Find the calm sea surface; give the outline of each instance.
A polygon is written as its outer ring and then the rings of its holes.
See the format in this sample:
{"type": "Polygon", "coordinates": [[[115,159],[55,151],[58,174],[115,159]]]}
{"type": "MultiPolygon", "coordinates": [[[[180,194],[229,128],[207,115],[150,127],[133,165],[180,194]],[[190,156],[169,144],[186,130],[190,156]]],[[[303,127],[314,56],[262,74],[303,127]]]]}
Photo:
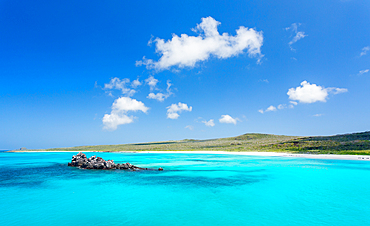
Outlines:
{"type": "MultiPolygon", "coordinates": [[[[370,162],[361,161],[317,160],[294,158],[201,154],[132,154],[94,153],[106,159],[113,159],[117,163],[128,162],[141,167],[155,168],[163,167],[165,171],[148,171],[132,172],[120,170],[111,171],[83,170],[66,166],[74,153],[8,153],[0,152],[0,225],[54,225],[147,225],[305,225],[370,225],[370,162]]],[[[85,153],[90,157],[93,153],[85,153]]]]}

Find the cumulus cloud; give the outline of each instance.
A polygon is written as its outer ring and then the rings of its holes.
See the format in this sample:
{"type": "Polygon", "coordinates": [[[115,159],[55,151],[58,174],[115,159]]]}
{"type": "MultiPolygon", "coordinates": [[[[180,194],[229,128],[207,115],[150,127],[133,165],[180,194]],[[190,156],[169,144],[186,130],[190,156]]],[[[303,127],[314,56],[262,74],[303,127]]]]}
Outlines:
{"type": "Polygon", "coordinates": [[[133,88],[137,88],[137,87],[142,85],[142,84],[139,80],[139,78],[135,79],[137,80],[132,81],[131,86],[133,88]]]}
{"type": "MultiPolygon", "coordinates": [[[[105,90],[109,90],[114,89],[121,90],[122,94],[129,96],[131,96],[135,94],[137,92],[134,90],[126,87],[126,85],[130,83],[130,80],[127,78],[122,79],[122,80],[116,77],[114,78],[112,78],[109,83],[104,84],[104,88],[105,90]]],[[[111,92],[109,92],[107,93],[111,96],[113,96],[111,92]]]]}
{"type": "Polygon", "coordinates": [[[344,88],[336,88],[332,87],[326,88],[319,86],[315,84],[311,84],[307,81],[303,81],[299,87],[294,88],[290,88],[287,93],[287,94],[291,100],[299,101],[301,103],[310,103],[319,102],[317,101],[325,102],[328,97],[329,93],[336,94],[347,92],[348,90],[344,88]]]}
{"type": "Polygon", "coordinates": [[[298,23],[294,23],[289,27],[285,28],[288,32],[289,30],[292,31],[294,34],[294,36],[292,40],[288,43],[291,50],[293,51],[292,45],[298,41],[298,40],[302,39],[307,36],[304,32],[298,31],[298,27],[302,24],[298,23]]]}
{"type": "Polygon", "coordinates": [[[211,127],[215,126],[214,120],[212,119],[211,119],[208,121],[205,120],[201,122],[203,123],[207,126],[211,127]]]}
{"type": "Polygon", "coordinates": [[[287,93],[290,100],[291,98],[290,104],[280,104],[276,107],[272,105],[265,110],[261,109],[257,111],[262,114],[271,111],[275,111],[284,109],[289,108],[294,108],[298,104],[297,100],[300,103],[312,103],[320,101],[325,103],[329,94],[334,94],[332,95],[348,92],[347,88],[338,88],[332,87],[326,88],[319,86],[315,84],[311,84],[304,80],[299,87],[294,88],[290,88],[287,93]]]}
{"type": "Polygon", "coordinates": [[[219,120],[220,123],[228,123],[236,125],[237,121],[237,118],[233,118],[229,115],[222,115],[220,119],[219,120]]]}
{"type": "Polygon", "coordinates": [[[369,72],[369,69],[367,69],[359,71],[360,76],[361,75],[369,72]]]}
{"type": "Polygon", "coordinates": [[[156,86],[158,82],[158,80],[153,77],[155,76],[150,76],[145,80],[146,84],[147,84],[151,87],[150,88],[151,91],[156,89],[156,86]]]}
{"type": "Polygon", "coordinates": [[[171,85],[170,80],[168,80],[167,83],[167,90],[166,88],[167,93],[149,93],[147,97],[149,99],[154,99],[159,101],[162,102],[166,99],[173,94],[171,90],[172,83],[171,85]]]}
{"type": "Polygon", "coordinates": [[[319,101],[326,102],[326,99],[328,95],[328,91],[324,88],[315,84],[311,84],[306,81],[303,81],[299,87],[295,88],[290,88],[288,92],[289,99],[294,100],[296,100],[302,103],[313,103],[319,101]]]}
{"type": "Polygon", "coordinates": [[[275,108],[277,107],[275,107],[272,105],[268,107],[265,112],[274,111],[278,110],[275,108]]]}
{"type": "Polygon", "coordinates": [[[174,33],[171,40],[164,41],[164,39],[156,38],[151,42],[155,43],[156,53],[160,55],[160,59],[156,61],[143,57],[143,61],[136,61],[137,66],[145,65],[149,69],[164,70],[176,66],[180,68],[188,67],[192,68],[195,67],[196,63],[207,60],[212,56],[216,57],[220,59],[224,59],[238,55],[246,51],[250,57],[256,57],[260,60],[263,56],[261,53],[261,47],[263,43],[263,37],[262,32],[259,32],[251,28],[247,28],[241,25],[236,31],[236,35],[234,36],[224,33],[220,35],[217,28],[221,23],[210,17],[202,18],[202,22],[196,26],[196,28],[191,30],[198,33],[198,36],[190,36],[186,34],[182,34],[178,36],[174,33]]]}
{"type": "Polygon", "coordinates": [[[149,99],[155,99],[161,102],[163,102],[167,97],[166,98],[165,94],[161,93],[153,94],[155,93],[149,93],[147,97],[149,99]]]}
{"type": "Polygon", "coordinates": [[[141,111],[145,113],[150,109],[144,105],[145,104],[140,101],[138,101],[129,97],[121,97],[117,99],[116,99],[112,105],[112,109],[110,114],[105,114],[103,118],[104,129],[109,130],[116,130],[118,125],[133,123],[134,117],[128,115],[128,112],[132,112],[141,111]]]}
{"type": "Polygon", "coordinates": [[[124,114],[119,115],[114,113],[110,113],[112,114],[105,114],[102,121],[103,121],[104,126],[103,128],[107,130],[113,131],[116,130],[118,125],[133,123],[133,116],[128,116],[124,114]]]}
{"type": "Polygon", "coordinates": [[[179,102],[178,104],[172,104],[171,106],[167,107],[167,118],[173,119],[177,119],[180,115],[178,114],[181,113],[183,111],[192,111],[192,107],[190,106],[189,108],[187,104],[179,102]]]}
{"type": "Polygon", "coordinates": [[[370,50],[370,46],[367,46],[363,48],[361,54],[360,52],[360,56],[362,56],[366,55],[369,50],[370,50]]]}

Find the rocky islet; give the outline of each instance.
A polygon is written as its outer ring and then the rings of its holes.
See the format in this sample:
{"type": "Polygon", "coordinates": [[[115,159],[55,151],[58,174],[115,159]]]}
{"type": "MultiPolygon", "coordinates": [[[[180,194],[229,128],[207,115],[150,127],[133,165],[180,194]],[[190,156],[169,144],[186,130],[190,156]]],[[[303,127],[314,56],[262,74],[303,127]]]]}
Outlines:
{"type": "MultiPolygon", "coordinates": [[[[83,169],[94,169],[109,170],[113,169],[128,170],[134,171],[143,170],[155,170],[157,169],[143,168],[130,164],[131,163],[117,164],[112,160],[105,160],[101,157],[97,157],[94,155],[88,158],[87,158],[85,154],[81,152],[80,151],[77,155],[73,155],[72,158],[71,162],[68,163],[68,166],[77,167],[83,169]]],[[[158,171],[163,171],[163,168],[159,168],[158,171]]]]}

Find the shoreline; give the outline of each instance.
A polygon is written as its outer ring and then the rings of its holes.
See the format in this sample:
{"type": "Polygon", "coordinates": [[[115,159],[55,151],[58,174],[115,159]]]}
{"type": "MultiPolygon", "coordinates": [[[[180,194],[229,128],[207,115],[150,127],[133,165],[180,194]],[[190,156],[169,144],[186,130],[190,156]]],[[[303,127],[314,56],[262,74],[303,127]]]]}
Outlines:
{"type": "MultiPolygon", "coordinates": [[[[232,155],[255,156],[278,157],[298,158],[315,159],[340,160],[353,160],[366,161],[370,161],[370,155],[347,155],[325,154],[298,154],[278,152],[239,152],[217,151],[119,151],[115,152],[97,151],[83,151],[88,153],[92,152],[109,153],[136,153],[140,154],[141,153],[146,154],[150,153],[163,154],[174,154],[178,153],[187,154],[225,154],[232,155]]],[[[8,152],[12,152],[14,153],[19,152],[23,152],[32,153],[30,152],[39,153],[51,153],[62,152],[60,153],[69,152],[79,152],[77,151],[40,151],[20,150],[18,151],[6,151],[8,152]]]]}

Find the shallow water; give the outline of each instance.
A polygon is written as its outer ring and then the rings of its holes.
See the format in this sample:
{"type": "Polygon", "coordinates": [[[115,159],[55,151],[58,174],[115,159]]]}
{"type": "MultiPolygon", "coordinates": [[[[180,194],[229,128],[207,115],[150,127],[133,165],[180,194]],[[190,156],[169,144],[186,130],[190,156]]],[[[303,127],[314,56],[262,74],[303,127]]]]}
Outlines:
{"type": "MultiPolygon", "coordinates": [[[[370,205],[370,162],[341,160],[315,160],[299,158],[267,157],[214,154],[150,154],[128,153],[94,153],[106,159],[113,159],[117,163],[128,162],[141,167],[155,168],[163,167],[165,171],[142,171],[134,172],[119,170],[106,171],[88,170],[67,167],[67,163],[75,153],[5,153],[1,152],[0,157],[0,225],[115,225],[273,225],[369,225],[370,205]]],[[[89,158],[93,153],[86,153],[89,158]]]]}

